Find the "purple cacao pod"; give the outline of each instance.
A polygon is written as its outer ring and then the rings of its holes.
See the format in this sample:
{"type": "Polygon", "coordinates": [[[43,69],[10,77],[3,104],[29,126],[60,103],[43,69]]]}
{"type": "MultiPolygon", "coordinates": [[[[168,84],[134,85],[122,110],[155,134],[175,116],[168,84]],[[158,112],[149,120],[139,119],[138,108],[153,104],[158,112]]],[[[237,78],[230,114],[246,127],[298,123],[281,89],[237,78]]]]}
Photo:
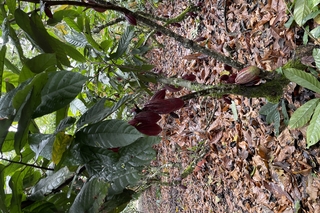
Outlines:
{"type": "Polygon", "coordinates": [[[254,66],[250,66],[243,69],[238,73],[236,78],[235,79],[235,83],[238,84],[247,84],[253,81],[257,78],[258,78],[260,73],[260,69],[258,67],[254,66]]]}
{"type": "Polygon", "coordinates": [[[151,101],[145,105],[144,110],[148,111],[152,111],[159,114],[167,114],[171,112],[175,111],[183,107],[184,106],[184,102],[182,99],[178,98],[169,98],[171,99],[157,100],[151,101]]]}

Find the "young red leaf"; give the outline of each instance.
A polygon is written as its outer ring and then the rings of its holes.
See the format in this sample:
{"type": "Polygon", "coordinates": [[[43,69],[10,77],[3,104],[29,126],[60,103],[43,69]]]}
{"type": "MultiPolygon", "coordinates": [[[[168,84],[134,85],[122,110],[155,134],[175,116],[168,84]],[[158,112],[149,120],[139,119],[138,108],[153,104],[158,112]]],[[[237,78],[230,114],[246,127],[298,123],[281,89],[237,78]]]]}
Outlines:
{"type": "Polygon", "coordinates": [[[190,81],[195,81],[196,80],[196,76],[193,74],[185,74],[187,75],[183,75],[182,78],[182,79],[190,81]]]}
{"type": "Polygon", "coordinates": [[[151,101],[145,105],[144,110],[148,111],[152,111],[159,114],[167,114],[171,112],[175,111],[183,107],[184,106],[184,102],[182,99],[178,98],[169,98],[171,99],[158,100],[160,99],[151,101]]]}
{"type": "Polygon", "coordinates": [[[149,122],[150,123],[154,123],[158,122],[161,118],[162,117],[158,114],[154,112],[150,111],[143,111],[139,113],[133,118],[138,122],[145,123],[149,122]]]}
{"type": "Polygon", "coordinates": [[[158,124],[154,123],[140,123],[139,125],[135,126],[138,131],[146,135],[153,136],[155,136],[159,134],[162,130],[162,129],[158,124]]]}
{"type": "Polygon", "coordinates": [[[137,21],[135,17],[131,14],[125,14],[125,18],[129,23],[129,24],[133,25],[137,25],[137,21]]]}
{"type": "Polygon", "coordinates": [[[166,89],[163,89],[159,91],[154,94],[150,100],[150,101],[160,99],[164,99],[166,94],[165,91],[166,93],[166,89]]]}

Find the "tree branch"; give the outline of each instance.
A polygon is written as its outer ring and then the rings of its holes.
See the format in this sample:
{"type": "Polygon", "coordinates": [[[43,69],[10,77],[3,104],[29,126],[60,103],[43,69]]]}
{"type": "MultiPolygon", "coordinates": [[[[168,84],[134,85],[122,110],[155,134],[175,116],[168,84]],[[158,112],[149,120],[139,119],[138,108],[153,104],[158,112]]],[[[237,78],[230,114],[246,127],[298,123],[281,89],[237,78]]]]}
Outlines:
{"type": "Polygon", "coordinates": [[[0,159],[11,163],[20,164],[22,165],[31,167],[41,169],[47,170],[54,171],[54,169],[45,167],[43,167],[31,164],[21,162],[15,161],[14,161],[7,159],[1,157],[0,159]]]}

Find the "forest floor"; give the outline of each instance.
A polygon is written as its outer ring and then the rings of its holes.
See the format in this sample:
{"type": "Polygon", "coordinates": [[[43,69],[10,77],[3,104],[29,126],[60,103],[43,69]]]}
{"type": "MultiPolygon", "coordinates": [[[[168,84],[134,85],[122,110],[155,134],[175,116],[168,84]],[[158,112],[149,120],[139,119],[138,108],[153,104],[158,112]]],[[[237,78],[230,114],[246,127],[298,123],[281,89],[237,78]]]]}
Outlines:
{"type": "MultiPolygon", "coordinates": [[[[210,97],[202,97],[187,101],[184,107],[177,112],[179,119],[165,115],[159,123],[163,129],[161,134],[162,142],[156,146],[157,158],[151,163],[154,168],[161,168],[161,173],[158,177],[163,184],[153,184],[143,195],[143,208],[146,213],[196,212],[200,213],[217,212],[308,212],[312,213],[320,212],[320,180],[319,175],[320,151],[319,144],[306,149],[306,128],[296,130],[288,129],[281,116],[280,135],[276,135],[272,124],[267,124],[264,116],[259,115],[259,110],[267,101],[263,98],[248,98],[230,95],[230,100],[235,102],[238,120],[232,111],[231,105],[223,100],[210,97]],[[190,165],[194,170],[186,177],[181,177],[190,165]]],[[[302,42],[303,31],[298,28],[287,29],[284,25],[289,18],[286,12],[285,0],[236,0],[232,1],[216,0],[203,0],[201,8],[193,17],[189,17],[180,23],[182,27],[170,26],[172,30],[209,48],[217,51],[248,65],[254,65],[270,71],[280,67],[293,57],[294,51],[302,42]]],[[[155,71],[169,77],[173,76],[180,77],[186,74],[195,74],[197,82],[209,85],[218,83],[221,75],[227,67],[213,58],[186,49],[172,39],[163,35],[155,37],[164,47],[156,47],[147,54],[147,58],[156,66],[155,71]]],[[[283,99],[289,114],[306,101],[315,95],[291,82],[284,91],[283,99]]],[[[188,5],[188,1],[177,0],[173,1],[162,0],[158,7],[152,9],[152,13],[158,16],[174,17],[183,11],[188,5]]],[[[178,97],[192,92],[184,89],[174,93],[167,92],[167,96],[178,97]]],[[[160,89],[162,85],[155,85],[155,90],[160,89]]],[[[312,61],[310,57],[305,59],[306,63],[312,61]]],[[[233,68],[231,72],[238,72],[233,68]]]]}

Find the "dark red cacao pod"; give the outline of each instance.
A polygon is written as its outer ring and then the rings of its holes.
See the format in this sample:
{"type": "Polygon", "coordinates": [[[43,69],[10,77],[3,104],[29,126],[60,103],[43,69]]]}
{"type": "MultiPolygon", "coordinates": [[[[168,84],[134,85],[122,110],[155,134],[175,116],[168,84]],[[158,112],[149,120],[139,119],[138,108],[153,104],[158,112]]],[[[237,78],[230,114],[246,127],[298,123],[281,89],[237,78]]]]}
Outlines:
{"type": "Polygon", "coordinates": [[[129,23],[129,24],[133,25],[137,25],[137,21],[135,17],[131,14],[125,14],[125,18],[129,23]]]}
{"type": "Polygon", "coordinates": [[[160,99],[160,100],[165,98],[166,93],[166,89],[163,89],[159,91],[154,94],[150,100],[150,101],[160,99]]]}
{"type": "Polygon", "coordinates": [[[238,73],[236,78],[235,79],[235,83],[238,84],[247,84],[253,81],[258,78],[260,73],[260,69],[258,67],[254,66],[250,66],[243,69],[238,73]]]}
{"type": "Polygon", "coordinates": [[[155,136],[159,134],[162,130],[162,129],[158,124],[154,123],[140,123],[139,125],[135,126],[138,131],[146,135],[153,136],[155,136]]]}
{"type": "Polygon", "coordinates": [[[181,108],[184,106],[184,102],[182,99],[178,98],[169,98],[171,99],[157,100],[151,101],[145,105],[144,110],[148,111],[152,111],[159,114],[168,114],[181,108]]]}

